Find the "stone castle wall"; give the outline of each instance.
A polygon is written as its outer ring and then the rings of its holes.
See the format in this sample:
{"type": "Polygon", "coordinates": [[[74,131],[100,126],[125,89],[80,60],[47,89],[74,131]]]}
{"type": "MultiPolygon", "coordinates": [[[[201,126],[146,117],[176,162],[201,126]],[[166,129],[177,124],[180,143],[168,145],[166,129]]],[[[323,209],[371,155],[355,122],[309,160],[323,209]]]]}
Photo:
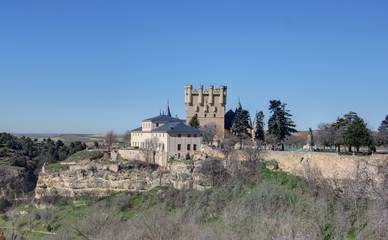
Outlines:
{"type": "MultiPolygon", "coordinates": [[[[111,152],[111,158],[114,160],[120,159],[120,158],[128,160],[133,160],[146,161],[144,153],[141,150],[137,149],[120,149],[112,151],[111,152]]],[[[167,153],[163,152],[157,152],[155,158],[155,163],[161,166],[167,166],[167,161],[168,161],[167,157],[167,153]]]]}
{"type": "Polygon", "coordinates": [[[217,89],[214,89],[214,86],[210,85],[208,89],[204,89],[202,85],[199,86],[197,91],[193,89],[192,85],[186,85],[185,88],[185,100],[186,122],[188,125],[193,116],[197,115],[199,122],[201,126],[208,125],[212,125],[216,126],[217,130],[217,135],[218,139],[222,139],[224,136],[224,128],[225,110],[227,94],[227,86],[221,86],[217,89]]]}

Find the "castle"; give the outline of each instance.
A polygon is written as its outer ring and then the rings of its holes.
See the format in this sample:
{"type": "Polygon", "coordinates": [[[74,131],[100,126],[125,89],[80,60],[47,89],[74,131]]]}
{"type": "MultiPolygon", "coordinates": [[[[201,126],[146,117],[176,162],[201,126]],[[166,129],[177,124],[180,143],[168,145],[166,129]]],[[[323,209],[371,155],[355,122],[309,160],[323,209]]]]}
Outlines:
{"type": "Polygon", "coordinates": [[[199,85],[197,90],[193,89],[192,85],[185,85],[185,101],[186,119],[186,123],[189,124],[190,120],[196,115],[201,126],[214,126],[217,130],[216,138],[220,139],[224,139],[225,119],[225,110],[227,94],[227,87],[222,85],[218,88],[215,89],[213,85],[210,85],[207,90],[203,88],[203,85],[199,85]]]}

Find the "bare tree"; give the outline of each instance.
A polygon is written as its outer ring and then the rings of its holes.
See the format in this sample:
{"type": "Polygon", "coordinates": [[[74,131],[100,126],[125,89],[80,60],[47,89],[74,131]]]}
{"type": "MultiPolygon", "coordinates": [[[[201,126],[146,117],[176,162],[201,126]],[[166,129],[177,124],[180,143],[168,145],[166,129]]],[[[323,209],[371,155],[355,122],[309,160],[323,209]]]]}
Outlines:
{"type": "Polygon", "coordinates": [[[152,159],[152,163],[155,163],[155,158],[160,144],[160,140],[158,137],[154,136],[153,136],[150,138],[145,140],[144,144],[144,148],[142,149],[145,159],[145,160],[148,164],[152,159]]]}
{"type": "Polygon", "coordinates": [[[221,152],[223,153],[226,160],[230,160],[229,159],[231,155],[234,150],[234,146],[239,140],[236,136],[232,135],[227,138],[224,138],[221,142],[221,152]]]}
{"type": "Polygon", "coordinates": [[[334,145],[335,143],[336,136],[336,132],[331,123],[321,123],[318,125],[318,129],[316,133],[316,139],[319,144],[325,149],[325,147],[329,147],[334,145]]]}
{"type": "Polygon", "coordinates": [[[117,142],[117,135],[113,132],[115,131],[111,130],[107,132],[105,136],[105,143],[106,143],[108,148],[108,152],[110,152],[113,145],[113,144],[117,142]]]}
{"type": "Polygon", "coordinates": [[[123,141],[127,144],[128,148],[131,144],[131,133],[130,131],[126,131],[124,135],[123,136],[123,141]]]}
{"type": "Polygon", "coordinates": [[[12,228],[11,235],[11,239],[17,239],[18,237],[18,232],[16,227],[16,223],[18,220],[20,216],[19,212],[16,210],[11,210],[7,212],[6,215],[8,217],[9,221],[11,224],[11,230],[12,228]]]}
{"type": "Polygon", "coordinates": [[[201,129],[203,133],[203,142],[207,144],[213,144],[213,141],[217,133],[217,128],[215,124],[206,124],[208,125],[204,125],[201,129]]]}
{"type": "MultiPolygon", "coordinates": [[[[100,202],[93,206],[84,214],[77,220],[73,223],[72,228],[75,234],[81,239],[88,239],[92,240],[97,239],[108,239],[105,236],[114,234],[109,234],[111,230],[115,229],[114,233],[115,233],[117,238],[120,233],[117,228],[122,227],[122,223],[120,219],[121,215],[120,214],[115,216],[112,213],[112,208],[105,202],[100,202]]],[[[128,239],[127,237],[122,239],[128,239]]],[[[113,237],[109,239],[114,239],[113,237]]],[[[116,239],[121,239],[120,237],[116,239]]]]}
{"type": "Polygon", "coordinates": [[[234,172],[235,177],[244,183],[252,184],[253,183],[261,176],[262,171],[261,164],[263,161],[263,153],[257,146],[255,142],[251,141],[251,142],[246,143],[244,148],[240,153],[243,159],[243,160],[238,162],[239,167],[238,165],[237,171],[234,172]]]}
{"type": "Polygon", "coordinates": [[[42,214],[41,215],[46,223],[46,230],[49,232],[53,231],[52,230],[52,225],[56,217],[54,212],[51,210],[47,208],[42,212],[42,214]]]}

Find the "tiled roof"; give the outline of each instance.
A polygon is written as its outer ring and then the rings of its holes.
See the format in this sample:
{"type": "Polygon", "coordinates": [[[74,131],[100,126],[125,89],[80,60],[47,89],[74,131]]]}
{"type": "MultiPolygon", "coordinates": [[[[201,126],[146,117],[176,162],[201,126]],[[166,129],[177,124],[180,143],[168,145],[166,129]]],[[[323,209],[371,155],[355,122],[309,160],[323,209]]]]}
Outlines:
{"type": "Polygon", "coordinates": [[[170,116],[164,115],[160,115],[152,118],[146,119],[143,121],[150,121],[154,123],[159,123],[176,122],[184,122],[184,120],[178,119],[170,116]]]}
{"type": "Polygon", "coordinates": [[[130,131],[132,132],[135,132],[142,131],[142,127],[137,128],[130,131]]]}
{"type": "Polygon", "coordinates": [[[197,129],[187,125],[181,122],[169,122],[171,123],[166,123],[166,124],[160,127],[153,130],[152,132],[189,132],[200,133],[201,131],[197,129]]]}

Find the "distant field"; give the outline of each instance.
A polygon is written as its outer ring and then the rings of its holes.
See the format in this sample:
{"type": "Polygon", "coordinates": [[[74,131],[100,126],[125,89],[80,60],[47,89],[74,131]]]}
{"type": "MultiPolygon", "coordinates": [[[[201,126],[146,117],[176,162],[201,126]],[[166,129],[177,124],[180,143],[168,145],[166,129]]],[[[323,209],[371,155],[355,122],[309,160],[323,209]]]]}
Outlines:
{"type": "Polygon", "coordinates": [[[49,138],[53,140],[54,141],[60,140],[64,142],[64,143],[68,143],[77,141],[86,142],[92,142],[96,141],[101,142],[104,138],[104,134],[37,134],[33,133],[35,134],[14,134],[15,136],[22,137],[22,136],[29,137],[33,139],[37,138],[40,142],[41,141],[45,138],[49,138]]]}

